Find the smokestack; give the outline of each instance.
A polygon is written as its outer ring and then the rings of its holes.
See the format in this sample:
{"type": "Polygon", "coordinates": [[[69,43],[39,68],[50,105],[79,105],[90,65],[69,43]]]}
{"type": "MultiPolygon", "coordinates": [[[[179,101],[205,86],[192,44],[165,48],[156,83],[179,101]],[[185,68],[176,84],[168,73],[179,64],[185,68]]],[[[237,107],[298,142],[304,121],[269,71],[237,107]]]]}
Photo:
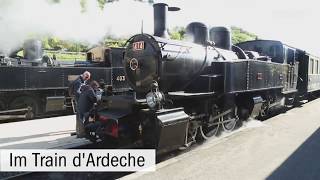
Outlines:
{"type": "Polygon", "coordinates": [[[28,40],[26,40],[24,44],[24,58],[29,60],[32,61],[41,61],[41,59],[43,55],[42,44],[40,40],[30,39],[28,40]]]}
{"type": "Polygon", "coordinates": [[[157,3],[153,5],[154,11],[154,36],[162,37],[165,38],[169,38],[169,35],[167,29],[167,12],[170,11],[176,11],[180,10],[180,8],[174,7],[169,7],[167,4],[163,3],[157,3]]]}

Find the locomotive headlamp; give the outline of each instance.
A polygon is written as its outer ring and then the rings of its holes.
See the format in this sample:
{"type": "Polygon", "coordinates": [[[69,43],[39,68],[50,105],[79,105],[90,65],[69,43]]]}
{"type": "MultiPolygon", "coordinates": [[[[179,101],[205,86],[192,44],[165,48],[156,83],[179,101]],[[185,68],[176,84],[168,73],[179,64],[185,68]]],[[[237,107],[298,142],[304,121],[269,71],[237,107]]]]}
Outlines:
{"type": "Polygon", "coordinates": [[[161,92],[149,92],[146,97],[147,102],[148,106],[152,109],[154,109],[158,108],[161,104],[161,103],[163,100],[163,96],[161,92]]]}
{"type": "Polygon", "coordinates": [[[146,96],[146,101],[148,105],[151,109],[156,109],[161,108],[161,105],[164,99],[164,95],[158,90],[158,83],[155,81],[154,81],[151,86],[151,92],[149,92],[146,96]]]}
{"type": "Polygon", "coordinates": [[[159,107],[164,98],[163,99],[163,94],[160,92],[149,92],[146,96],[146,101],[148,105],[151,109],[155,109],[159,107]]]}

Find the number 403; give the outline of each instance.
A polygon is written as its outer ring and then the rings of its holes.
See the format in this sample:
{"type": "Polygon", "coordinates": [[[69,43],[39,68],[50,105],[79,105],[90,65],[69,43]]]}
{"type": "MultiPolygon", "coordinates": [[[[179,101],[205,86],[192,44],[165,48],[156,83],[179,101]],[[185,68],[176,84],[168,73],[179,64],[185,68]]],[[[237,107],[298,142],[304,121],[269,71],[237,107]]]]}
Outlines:
{"type": "Polygon", "coordinates": [[[117,76],[116,79],[118,81],[125,81],[125,76],[117,76]]]}

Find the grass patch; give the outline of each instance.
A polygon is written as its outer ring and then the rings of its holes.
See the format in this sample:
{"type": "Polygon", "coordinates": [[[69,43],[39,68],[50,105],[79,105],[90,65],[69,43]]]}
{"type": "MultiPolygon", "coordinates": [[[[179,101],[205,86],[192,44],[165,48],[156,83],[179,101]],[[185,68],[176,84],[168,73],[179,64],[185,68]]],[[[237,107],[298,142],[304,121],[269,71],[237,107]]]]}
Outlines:
{"type": "MultiPolygon", "coordinates": [[[[86,59],[86,53],[79,52],[71,52],[55,51],[51,51],[45,50],[44,53],[45,54],[52,58],[53,58],[54,53],[55,55],[57,60],[62,61],[85,61],[86,59]]],[[[16,54],[23,57],[23,49],[22,51],[20,51],[16,54]]]]}
{"type": "Polygon", "coordinates": [[[46,54],[50,57],[52,58],[55,53],[55,55],[57,60],[62,61],[85,61],[86,59],[86,54],[84,53],[78,53],[62,52],[57,52],[45,51],[45,55],[46,54]]]}

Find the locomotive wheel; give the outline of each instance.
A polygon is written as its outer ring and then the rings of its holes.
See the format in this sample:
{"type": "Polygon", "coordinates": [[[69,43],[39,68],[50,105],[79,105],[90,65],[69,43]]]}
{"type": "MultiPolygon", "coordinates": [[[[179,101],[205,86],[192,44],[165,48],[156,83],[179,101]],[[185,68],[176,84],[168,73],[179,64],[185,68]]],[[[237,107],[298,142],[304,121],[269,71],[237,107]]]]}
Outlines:
{"type": "Polygon", "coordinates": [[[29,120],[34,118],[35,117],[35,113],[34,115],[33,111],[28,111],[25,115],[26,119],[28,119],[29,120]]]}
{"type": "Polygon", "coordinates": [[[222,117],[221,117],[220,121],[221,119],[222,128],[223,126],[224,131],[229,132],[233,130],[236,126],[238,119],[239,118],[232,113],[234,113],[233,111],[231,112],[226,115],[222,117]]]}
{"type": "Polygon", "coordinates": [[[258,118],[262,120],[266,119],[269,115],[269,104],[263,103],[261,109],[260,113],[258,118]]]}
{"type": "Polygon", "coordinates": [[[206,140],[213,136],[217,136],[220,128],[219,129],[220,125],[220,119],[216,119],[215,121],[210,124],[205,123],[200,126],[199,129],[198,138],[199,136],[198,140],[206,140]]]}
{"type": "Polygon", "coordinates": [[[198,140],[206,140],[213,136],[217,136],[220,128],[220,118],[215,119],[210,121],[210,119],[212,119],[219,114],[219,110],[217,106],[215,105],[214,104],[211,108],[211,114],[208,120],[209,120],[210,123],[205,123],[207,122],[201,123],[203,124],[199,127],[198,140]]]}
{"type": "Polygon", "coordinates": [[[26,115],[26,119],[33,119],[38,112],[38,104],[36,100],[30,97],[25,96],[21,96],[13,100],[10,105],[10,109],[15,109],[28,108],[28,107],[32,108],[32,110],[27,112],[26,115]]]}
{"type": "Polygon", "coordinates": [[[203,140],[204,139],[206,140],[213,136],[217,136],[217,135],[219,131],[219,123],[218,121],[216,125],[209,126],[207,125],[203,125],[199,127],[200,134],[203,140]]]}

